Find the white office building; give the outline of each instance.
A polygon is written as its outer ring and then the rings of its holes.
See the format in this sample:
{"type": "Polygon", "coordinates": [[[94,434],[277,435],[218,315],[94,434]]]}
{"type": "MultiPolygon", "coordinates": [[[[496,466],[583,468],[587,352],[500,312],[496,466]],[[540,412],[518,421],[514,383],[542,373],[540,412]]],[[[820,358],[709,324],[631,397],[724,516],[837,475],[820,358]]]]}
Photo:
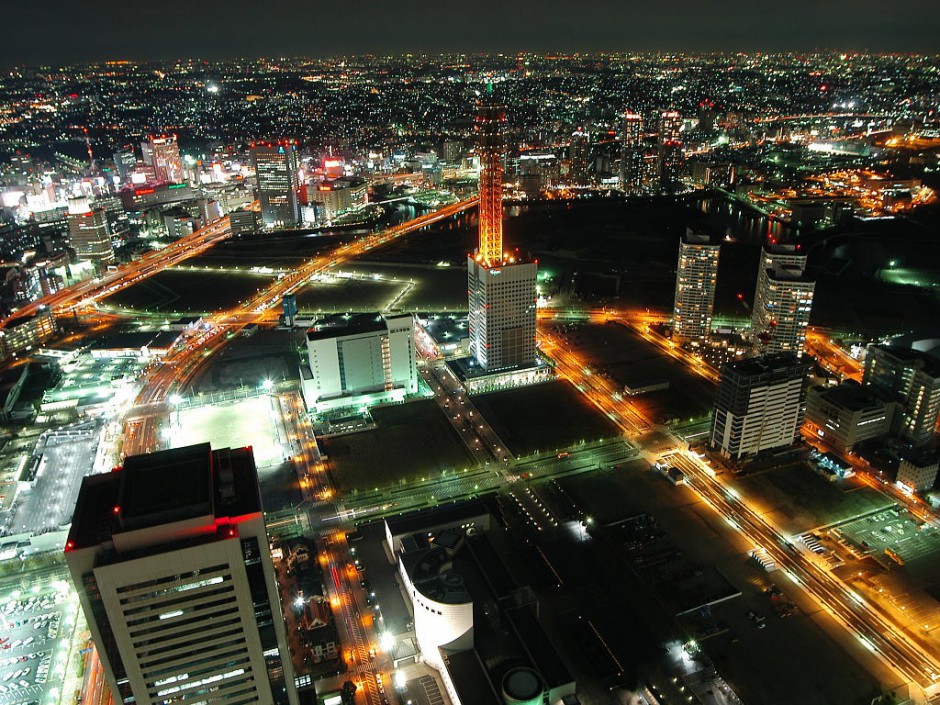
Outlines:
{"type": "Polygon", "coordinates": [[[777,245],[762,249],[752,313],[751,333],[754,345],[759,354],[768,354],[789,351],[802,356],[805,347],[806,333],[811,313],[816,282],[805,275],[806,255],[800,253],[795,246],[777,245]]]}
{"type": "Polygon", "coordinates": [[[418,391],[418,377],[414,336],[414,320],[411,315],[383,316],[376,314],[356,314],[325,319],[307,331],[307,369],[302,369],[303,393],[309,409],[320,412],[335,408],[366,405],[382,402],[399,401],[418,391]]]}
{"type": "Polygon", "coordinates": [[[534,364],[536,357],[537,264],[528,262],[521,263],[509,262],[489,266],[471,256],[468,261],[469,318],[470,352],[483,370],[491,371],[534,364]]]}
{"type": "Polygon", "coordinates": [[[673,338],[680,342],[689,342],[697,344],[705,341],[710,333],[712,323],[718,268],[720,245],[712,245],[708,235],[694,233],[690,228],[680,240],[673,318],[673,338]]]}
{"type": "Polygon", "coordinates": [[[738,460],[762,451],[790,445],[798,438],[804,418],[808,364],[800,361],[793,353],[779,353],[730,363],[724,366],[715,402],[710,437],[711,445],[719,449],[723,455],[738,460]]]}
{"type": "Polygon", "coordinates": [[[287,638],[264,521],[256,468],[250,448],[212,451],[208,443],[127,458],[123,470],[84,478],[66,547],[66,560],[116,704],[144,705],[250,705],[297,705],[298,701],[287,638]]]}

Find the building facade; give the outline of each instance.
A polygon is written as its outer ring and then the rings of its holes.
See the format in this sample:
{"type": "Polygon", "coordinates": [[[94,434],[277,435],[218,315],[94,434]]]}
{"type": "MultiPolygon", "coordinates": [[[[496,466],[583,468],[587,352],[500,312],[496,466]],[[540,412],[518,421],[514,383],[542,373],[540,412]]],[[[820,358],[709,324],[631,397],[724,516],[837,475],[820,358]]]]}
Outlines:
{"type": "Polygon", "coordinates": [[[138,705],[163,705],[167,703],[297,705],[298,699],[277,585],[264,522],[257,473],[250,448],[212,451],[208,443],[127,458],[123,470],[84,478],[66,547],[66,560],[115,702],[138,705]]]}
{"type": "Polygon", "coordinates": [[[329,221],[356,206],[362,205],[367,202],[368,186],[363,179],[354,177],[345,177],[321,182],[310,199],[321,204],[323,211],[322,219],[329,221]]]}
{"type": "Polygon", "coordinates": [[[156,138],[151,138],[149,151],[156,180],[169,183],[182,183],[184,179],[184,172],[182,160],[176,135],[156,138]]]}
{"type": "Polygon", "coordinates": [[[862,387],[856,382],[849,380],[835,387],[819,386],[810,388],[807,393],[806,421],[816,426],[816,434],[842,452],[849,451],[860,442],[890,434],[896,405],[892,402],[887,402],[880,396],[862,387]]]}
{"type": "Polygon", "coordinates": [[[298,167],[296,153],[292,144],[286,143],[277,144],[259,144],[251,147],[251,157],[257,179],[262,223],[265,228],[286,228],[296,226],[300,221],[300,214],[298,192],[298,167]]]}
{"type": "Polygon", "coordinates": [[[720,245],[712,245],[709,236],[695,233],[690,228],[680,240],[673,317],[673,337],[679,342],[691,342],[696,345],[705,342],[711,331],[718,269],[720,245]]]}
{"type": "Polygon", "coordinates": [[[723,367],[713,413],[710,437],[711,444],[727,457],[739,460],[763,451],[790,445],[798,438],[804,418],[808,364],[799,360],[794,353],[780,353],[729,363],[723,367]]]}
{"type": "Polygon", "coordinates": [[[624,120],[620,175],[621,187],[628,194],[638,194],[643,192],[643,177],[645,152],[643,143],[644,127],[642,116],[628,111],[625,115],[624,120]]]}
{"type": "Polygon", "coordinates": [[[752,313],[751,332],[755,348],[759,355],[790,351],[802,357],[805,347],[806,333],[811,313],[816,282],[805,275],[806,255],[802,254],[793,246],[783,245],[762,248],[752,313]]]}
{"type": "Polygon", "coordinates": [[[932,440],[940,413],[940,359],[919,350],[885,345],[868,345],[862,385],[876,390],[899,403],[901,407],[899,422],[894,425],[900,437],[915,446],[927,444],[932,440]]]}
{"type": "Polygon", "coordinates": [[[414,337],[414,320],[411,315],[389,316],[384,317],[377,314],[361,314],[350,318],[341,317],[310,329],[307,333],[307,354],[310,376],[304,375],[303,388],[308,407],[322,411],[328,408],[395,400],[399,400],[418,391],[418,378],[414,337]]]}
{"type": "Polygon", "coordinates": [[[77,260],[89,261],[99,264],[108,264],[114,261],[115,257],[110,235],[110,230],[105,210],[101,208],[91,208],[87,198],[74,198],[69,200],[69,210],[67,218],[69,231],[69,244],[75,250],[77,260]]]}

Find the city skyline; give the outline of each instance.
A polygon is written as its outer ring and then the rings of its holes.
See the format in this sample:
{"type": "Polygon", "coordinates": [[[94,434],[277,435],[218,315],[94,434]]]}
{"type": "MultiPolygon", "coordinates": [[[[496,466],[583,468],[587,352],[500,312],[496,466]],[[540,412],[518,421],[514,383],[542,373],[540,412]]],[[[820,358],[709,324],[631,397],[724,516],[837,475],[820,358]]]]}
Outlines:
{"type": "Polygon", "coordinates": [[[481,15],[499,16],[500,22],[474,28],[461,8],[412,4],[375,5],[365,14],[337,4],[313,9],[298,0],[286,0],[265,9],[281,29],[267,37],[255,31],[256,24],[244,21],[254,5],[212,2],[195,4],[165,3],[158,6],[116,5],[99,0],[79,6],[59,0],[44,4],[16,3],[5,11],[12,26],[37,28],[48,41],[37,43],[30,32],[13,32],[0,55],[0,67],[21,64],[55,64],[126,59],[137,60],[192,58],[218,59],[243,57],[328,56],[497,52],[613,52],[812,51],[936,52],[940,21],[940,8],[927,4],[917,8],[917,22],[901,12],[885,14],[882,4],[869,0],[812,3],[804,0],[788,5],[786,12],[771,13],[761,6],[737,2],[718,8],[689,0],[675,0],[666,6],[596,1],[579,7],[580,25],[574,33],[570,24],[572,6],[561,1],[502,4],[487,0],[475,10],[481,15]]]}
{"type": "MultiPolygon", "coordinates": [[[[936,705],[940,700],[940,69],[940,54],[504,54],[82,64],[8,70],[0,83],[0,571],[0,705],[662,705],[681,701],[711,705],[936,705]]],[[[678,1],[667,7],[480,6],[462,10],[395,5],[322,31],[347,8],[317,8],[319,37],[395,43],[436,22],[424,38],[497,41],[526,24],[529,38],[550,39],[553,22],[572,25],[571,41],[598,41],[655,20],[677,40],[696,17],[701,39],[716,42],[763,27],[863,33],[877,21],[887,42],[893,21],[864,2],[764,14],[740,6],[715,10],[678,1]],[[409,12],[422,20],[397,34],[409,12]]],[[[132,40],[144,52],[159,31],[165,48],[200,31],[199,48],[288,46],[305,13],[170,3],[117,9],[111,19],[134,17],[134,31],[111,33],[101,52],[132,40]]],[[[84,17],[105,18],[93,4],[58,16],[82,36],[84,17]]]]}

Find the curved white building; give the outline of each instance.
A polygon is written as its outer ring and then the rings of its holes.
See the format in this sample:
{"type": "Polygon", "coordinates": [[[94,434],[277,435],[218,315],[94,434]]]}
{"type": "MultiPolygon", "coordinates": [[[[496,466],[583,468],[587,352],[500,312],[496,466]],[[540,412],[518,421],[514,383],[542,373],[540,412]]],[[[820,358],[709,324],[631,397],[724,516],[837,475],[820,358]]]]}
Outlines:
{"type": "Polygon", "coordinates": [[[440,670],[443,665],[440,656],[441,652],[458,652],[473,648],[473,604],[461,574],[454,568],[451,558],[452,552],[440,545],[416,554],[401,556],[400,571],[413,606],[415,631],[418,644],[426,662],[440,670]]]}

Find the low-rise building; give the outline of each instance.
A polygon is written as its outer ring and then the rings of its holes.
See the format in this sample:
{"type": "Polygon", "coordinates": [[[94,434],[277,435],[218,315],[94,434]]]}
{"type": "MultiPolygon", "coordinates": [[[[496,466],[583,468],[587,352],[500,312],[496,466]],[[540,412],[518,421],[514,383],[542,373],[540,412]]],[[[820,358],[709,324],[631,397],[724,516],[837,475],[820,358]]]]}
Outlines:
{"type": "Polygon", "coordinates": [[[897,483],[910,491],[922,492],[932,489],[935,483],[938,471],[938,458],[935,454],[931,456],[914,456],[907,458],[902,458],[900,462],[897,477],[897,483]]]}
{"type": "Polygon", "coordinates": [[[387,316],[376,314],[356,314],[325,318],[307,332],[307,366],[302,371],[302,390],[309,409],[318,411],[390,401],[400,401],[419,390],[414,333],[414,320],[411,315],[387,316]]]}
{"type": "Polygon", "coordinates": [[[807,390],[806,420],[817,427],[815,432],[824,440],[840,451],[849,451],[860,442],[889,434],[897,405],[852,380],[848,380],[835,387],[818,386],[807,390]]]}

